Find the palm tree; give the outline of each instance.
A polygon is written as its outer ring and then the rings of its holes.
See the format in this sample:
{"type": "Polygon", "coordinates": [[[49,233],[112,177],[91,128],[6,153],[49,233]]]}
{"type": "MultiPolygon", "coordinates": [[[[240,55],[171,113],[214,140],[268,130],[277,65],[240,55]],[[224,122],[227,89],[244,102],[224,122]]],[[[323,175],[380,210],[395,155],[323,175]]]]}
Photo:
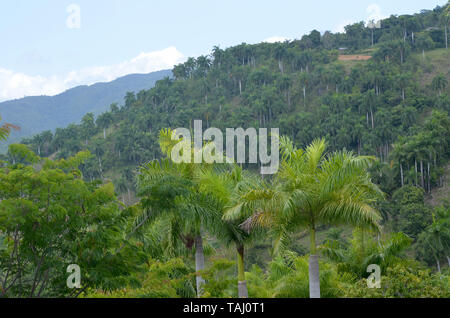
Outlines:
{"type": "Polygon", "coordinates": [[[246,223],[252,227],[259,226],[269,227],[277,237],[276,249],[282,248],[287,242],[288,234],[306,228],[310,234],[309,280],[310,298],[320,298],[319,269],[316,240],[316,230],[320,224],[347,224],[358,227],[379,231],[380,214],[370,205],[383,196],[381,190],[371,182],[366,169],[374,159],[373,157],[354,156],[352,153],[344,151],[325,155],[326,143],[324,139],[315,140],[304,151],[295,147],[290,139],[286,137],[280,137],[280,143],[282,158],[281,165],[272,187],[251,190],[241,196],[239,203],[227,211],[227,218],[232,219],[245,215],[247,211],[254,211],[246,223]]]}
{"type": "Polygon", "coordinates": [[[437,218],[433,213],[433,223],[424,231],[419,240],[423,240],[425,244],[430,250],[436,262],[438,272],[441,273],[440,258],[442,256],[446,257],[450,267],[450,260],[449,256],[450,250],[450,211],[443,208],[437,210],[438,213],[437,218]]]}
{"type": "Polygon", "coordinates": [[[244,256],[245,246],[249,244],[255,237],[258,233],[254,231],[248,231],[239,225],[246,219],[240,218],[236,218],[232,220],[225,220],[223,217],[229,207],[239,204],[239,200],[242,193],[246,192],[258,186],[259,178],[243,170],[238,165],[231,165],[219,173],[211,170],[203,173],[200,178],[200,189],[210,198],[214,198],[215,202],[215,206],[209,206],[209,212],[216,215],[211,217],[216,220],[213,232],[216,237],[228,246],[234,245],[237,257],[238,279],[238,298],[248,298],[248,293],[245,276],[244,256]]]}
{"type": "MultiPolygon", "coordinates": [[[[204,269],[204,258],[202,232],[201,231],[204,224],[204,219],[202,215],[198,215],[196,210],[192,207],[196,199],[196,184],[193,179],[192,170],[188,166],[174,163],[168,158],[157,161],[153,161],[143,166],[138,177],[138,195],[142,198],[141,203],[144,209],[143,215],[138,218],[136,222],[136,226],[144,224],[151,224],[157,220],[165,219],[169,226],[167,231],[170,232],[170,245],[173,250],[177,249],[178,242],[184,244],[187,249],[191,249],[195,246],[195,261],[197,273],[204,269]]],[[[199,298],[202,294],[204,281],[199,273],[196,277],[197,287],[197,294],[199,298]]]]}
{"type": "Polygon", "coordinates": [[[439,17],[439,21],[442,26],[444,27],[445,43],[446,49],[448,49],[448,28],[450,21],[450,4],[447,4],[446,6],[439,17]]]}
{"type": "Polygon", "coordinates": [[[170,230],[174,244],[181,241],[189,249],[195,246],[195,253],[197,296],[202,297],[204,281],[200,273],[204,268],[204,252],[202,232],[204,228],[214,228],[213,222],[218,218],[208,209],[212,204],[208,196],[201,192],[198,176],[200,172],[208,170],[213,165],[189,163],[176,163],[172,161],[171,154],[174,145],[179,142],[172,140],[172,130],[161,130],[159,139],[161,150],[168,158],[153,161],[142,166],[138,178],[138,195],[142,198],[141,203],[145,211],[135,224],[150,224],[157,219],[161,218],[170,219],[170,230]]]}

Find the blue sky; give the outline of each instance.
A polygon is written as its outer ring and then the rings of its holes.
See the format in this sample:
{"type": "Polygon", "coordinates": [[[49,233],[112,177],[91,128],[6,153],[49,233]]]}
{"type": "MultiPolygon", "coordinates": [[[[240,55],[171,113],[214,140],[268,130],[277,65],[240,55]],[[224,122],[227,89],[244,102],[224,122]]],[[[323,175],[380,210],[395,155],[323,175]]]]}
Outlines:
{"type": "Polygon", "coordinates": [[[0,101],[30,95],[47,94],[51,95],[80,84],[91,84],[97,81],[107,81],[129,73],[144,73],[170,67],[188,57],[209,53],[214,44],[224,48],[244,42],[251,43],[287,38],[299,38],[313,29],[337,31],[350,22],[365,21],[371,17],[380,18],[395,14],[415,13],[423,9],[432,9],[438,5],[444,5],[447,0],[410,0],[310,1],[288,0],[238,0],[167,0],[163,1],[147,0],[35,0],[1,0],[0,5],[0,101]],[[68,28],[67,20],[73,21],[73,12],[66,11],[71,3],[80,9],[80,28],[68,28]]]}

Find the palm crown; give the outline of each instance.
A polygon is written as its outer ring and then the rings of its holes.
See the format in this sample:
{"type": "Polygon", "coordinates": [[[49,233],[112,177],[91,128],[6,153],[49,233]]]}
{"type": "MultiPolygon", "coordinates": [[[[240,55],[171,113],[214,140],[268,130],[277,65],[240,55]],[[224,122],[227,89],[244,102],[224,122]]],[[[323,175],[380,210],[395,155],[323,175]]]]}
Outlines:
{"type": "Polygon", "coordinates": [[[282,158],[281,167],[271,186],[264,184],[243,194],[237,204],[227,211],[226,218],[233,219],[241,217],[247,213],[248,220],[244,223],[248,228],[263,227],[268,227],[277,235],[276,246],[277,250],[286,244],[289,234],[297,230],[306,228],[311,233],[311,256],[316,254],[315,230],[319,224],[347,224],[360,228],[365,228],[377,231],[380,229],[379,222],[381,218],[379,214],[371,205],[378,199],[382,198],[383,194],[377,186],[372,183],[366,169],[375,159],[371,157],[353,155],[351,152],[343,151],[326,155],[326,142],[322,139],[313,141],[304,151],[295,147],[290,139],[286,137],[281,137],[280,142],[282,158]],[[254,211],[250,215],[247,211],[254,211]]]}

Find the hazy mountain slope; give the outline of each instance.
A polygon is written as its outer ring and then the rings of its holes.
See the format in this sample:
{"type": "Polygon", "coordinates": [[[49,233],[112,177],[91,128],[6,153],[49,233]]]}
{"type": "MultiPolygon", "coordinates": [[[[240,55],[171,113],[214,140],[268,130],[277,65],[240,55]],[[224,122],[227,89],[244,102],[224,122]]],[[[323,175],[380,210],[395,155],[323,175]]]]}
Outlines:
{"type": "MultiPolygon", "coordinates": [[[[153,87],[156,81],[171,75],[171,70],[165,70],[146,74],[136,74],[128,75],[107,83],[98,83],[88,86],[79,86],[68,90],[56,96],[42,96],[26,97],[21,99],[8,101],[0,103],[0,113],[2,117],[2,121],[18,125],[22,130],[13,132],[7,142],[12,143],[20,141],[22,138],[30,136],[45,130],[52,130],[58,127],[64,127],[71,123],[78,122],[86,113],[90,112],[97,114],[109,109],[110,104],[116,102],[121,104],[126,93],[130,91],[136,92],[153,87]]],[[[7,147],[3,144],[1,150],[3,150],[7,147]]]]}

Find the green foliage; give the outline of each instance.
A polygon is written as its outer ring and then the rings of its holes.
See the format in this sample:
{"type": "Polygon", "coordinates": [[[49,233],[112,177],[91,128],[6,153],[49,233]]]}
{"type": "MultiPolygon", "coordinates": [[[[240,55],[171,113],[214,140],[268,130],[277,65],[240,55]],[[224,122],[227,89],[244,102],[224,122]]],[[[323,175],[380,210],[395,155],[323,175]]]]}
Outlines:
{"type": "Polygon", "coordinates": [[[376,239],[368,232],[360,230],[355,230],[353,234],[353,238],[348,246],[336,240],[328,240],[320,249],[326,257],[337,264],[338,273],[344,273],[359,279],[368,277],[367,269],[370,264],[376,264],[380,266],[382,273],[386,273],[388,269],[397,264],[402,263],[405,258],[404,252],[411,244],[411,239],[403,233],[395,233],[382,240],[376,239]]]}
{"type": "Polygon", "coordinates": [[[432,216],[431,215],[431,210],[424,203],[424,191],[420,188],[412,186],[406,186],[394,192],[391,202],[390,208],[392,217],[394,218],[394,230],[401,231],[415,238],[431,223],[432,216]]]}
{"type": "Polygon", "coordinates": [[[229,298],[237,296],[237,280],[235,274],[235,262],[225,259],[214,259],[211,266],[205,270],[201,271],[202,277],[205,277],[206,283],[204,286],[205,294],[201,297],[208,298],[210,297],[215,298],[229,298]]]}
{"type": "MultiPolygon", "coordinates": [[[[166,78],[157,82],[152,89],[128,94],[122,107],[115,105],[109,111],[99,115],[94,124],[92,118],[79,125],[70,125],[64,129],[57,129],[53,134],[43,133],[25,142],[31,145],[32,149],[45,156],[56,154],[60,157],[67,157],[87,147],[96,156],[83,167],[84,175],[90,178],[104,178],[106,171],[123,171],[125,167],[136,167],[161,156],[158,133],[161,129],[181,127],[192,128],[192,119],[203,119],[204,129],[213,126],[223,129],[227,127],[279,127],[282,134],[290,136],[297,147],[303,147],[315,139],[325,137],[331,150],[349,149],[359,154],[378,156],[383,163],[404,163],[405,174],[411,170],[414,159],[426,162],[437,160],[437,164],[430,167],[431,185],[437,184],[437,174],[446,157],[436,145],[442,144],[441,139],[433,144],[432,159],[428,159],[429,150],[415,147],[407,148],[406,161],[397,162],[391,154],[398,144],[406,143],[422,124],[421,118],[434,109],[448,110],[448,94],[442,76],[438,76],[441,97],[420,81],[425,76],[432,76],[415,57],[418,50],[444,47],[444,36],[435,39],[431,29],[440,27],[437,22],[445,8],[438,7],[431,11],[424,11],[416,15],[393,16],[383,20],[381,29],[370,29],[361,22],[346,27],[346,34],[319,33],[314,31],[298,40],[281,43],[242,44],[226,49],[214,48],[211,55],[191,59],[173,68],[174,79],[166,78]],[[345,47],[354,52],[374,55],[368,62],[346,64],[346,61],[337,61],[338,49],[345,47]],[[373,35],[374,47],[368,52],[373,35]]],[[[396,187],[400,185],[399,170],[397,165],[394,177],[396,187]]],[[[132,182],[127,182],[124,190],[135,190],[132,182]]],[[[381,182],[386,177],[382,170],[381,182]]]]}
{"type": "Polygon", "coordinates": [[[243,215],[249,217],[248,221],[249,227],[269,227],[278,238],[276,248],[285,247],[288,234],[305,228],[311,232],[311,254],[315,254],[316,247],[315,238],[315,230],[321,224],[346,224],[378,230],[380,217],[378,213],[372,206],[375,201],[383,198],[382,192],[371,182],[366,170],[374,158],[369,157],[355,156],[351,153],[343,151],[330,154],[325,154],[326,144],[325,140],[316,140],[304,150],[296,148],[289,138],[281,137],[280,143],[282,158],[281,167],[271,187],[264,186],[258,189],[251,189],[241,194],[241,203],[235,205],[227,212],[226,217],[232,219],[243,215]]]}
{"type": "Polygon", "coordinates": [[[398,264],[393,267],[388,269],[386,275],[382,275],[381,280],[381,288],[368,288],[365,280],[361,280],[355,284],[341,284],[342,297],[373,298],[448,298],[450,295],[450,277],[447,275],[432,275],[429,270],[422,269],[413,264],[412,266],[398,264]]]}
{"type": "MultiPolygon", "coordinates": [[[[173,68],[174,78],[163,78],[151,89],[126,94],[123,105],[112,104],[109,111],[93,109],[77,124],[42,133],[11,147],[0,168],[0,294],[5,297],[40,296],[77,296],[65,287],[66,265],[73,263],[81,265],[83,286],[89,297],[194,297],[202,288],[194,289],[194,278],[204,278],[202,297],[236,297],[236,282],[247,279],[250,297],[309,297],[308,260],[288,252],[290,248],[305,254],[309,250],[298,242],[292,243],[293,235],[305,230],[310,234],[310,254],[316,254],[317,246],[328,258],[320,263],[320,281],[322,297],[356,296],[363,297],[440,297],[448,295],[448,276],[434,276],[404,256],[413,238],[416,257],[430,265],[448,260],[448,214],[444,208],[432,210],[424,200],[433,188],[443,185],[442,176],[450,156],[449,105],[447,64],[439,62],[437,75],[431,50],[446,47],[443,27],[448,24],[446,6],[414,15],[392,16],[382,21],[382,29],[370,29],[361,22],[347,26],[344,33],[319,32],[315,30],[299,39],[282,43],[241,44],[224,50],[216,46],[210,55],[191,58],[173,68]],[[171,152],[177,141],[171,140],[173,128],[180,127],[192,128],[193,119],[203,119],[203,128],[252,127],[279,127],[281,135],[281,167],[276,177],[263,179],[251,172],[262,163],[234,166],[174,164],[171,152]],[[208,268],[193,272],[193,255],[227,254],[230,245],[237,256],[237,263],[220,258],[214,259],[208,268]],[[368,290],[364,280],[368,264],[380,264],[384,278],[381,290],[368,290]],[[351,242],[346,242],[334,226],[343,224],[358,228],[351,242]],[[342,52],[371,55],[370,60],[357,62],[338,59],[342,52]],[[322,246],[316,242],[316,234],[325,226],[330,228],[329,241],[322,246]],[[270,244],[280,253],[270,261],[270,244]],[[134,192],[141,202],[131,206],[134,192]],[[117,201],[116,192],[122,195],[124,205],[117,201]],[[254,241],[260,244],[247,255],[254,241]],[[125,208],[124,192],[130,206],[125,208]]],[[[0,128],[0,139],[6,136],[10,125],[0,128]]],[[[37,116],[31,111],[21,113],[36,120],[37,116]]]]}
{"type": "MultiPolygon", "coordinates": [[[[255,264],[247,274],[247,278],[249,286],[249,297],[264,298],[309,298],[309,292],[308,257],[299,257],[294,254],[287,253],[284,257],[278,257],[269,263],[268,270],[266,274],[255,264]]],[[[320,275],[321,297],[328,298],[340,297],[338,286],[339,277],[335,269],[329,264],[320,262],[321,271],[320,275]]]]}
{"type": "Polygon", "coordinates": [[[426,262],[430,265],[435,263],[438,267],[438,271],[440,271],[440,260],[442,260],[449,262],[450,248],[450,208],[442,206],[435,209],[433,216],[433,221],[420,235],[417,241],[416,247],[417,249],[418,258],[426,262]]]}
{"type": "Polygon", "coordinates": [[[120,253],[115,250],[124,243],[122,233],[127,216],[126,211],[121,211],[114,195],[114,186],[110,183],[102,185],[84,182],[75,165],[88,154],[81,154],[74,158],[53,162],[48,161],[43,162],[23,145],[11,145],[10,153],[34,165],[25,165],[21,163],[3,166],[0,170],[0,232],[2,234],[2,248],[0,261],[1,297],[58,297],[71,295],[75,291],[67,289],[66,282],[67,274],[66,269],[69,264],[78,264],[82,269],[82,291],[89,287],[116,288],[130,280],[129,273],[138,269],[139,261],[135,250],[127,246],[120,253]]]}
{"type": "Polygon", "coordinates": [[[91,290],[83,297],[90,298],[181,298],[195,297],[194,283],[192,277],[192,270],[179,258],[173,258],[164,263],[159,261],[149,260],[149,264],[144,273],[137,276],[136,280],[140,282],[138,287],[134,286],[130,286],[109,292],[100,290],[91,290]]]}

